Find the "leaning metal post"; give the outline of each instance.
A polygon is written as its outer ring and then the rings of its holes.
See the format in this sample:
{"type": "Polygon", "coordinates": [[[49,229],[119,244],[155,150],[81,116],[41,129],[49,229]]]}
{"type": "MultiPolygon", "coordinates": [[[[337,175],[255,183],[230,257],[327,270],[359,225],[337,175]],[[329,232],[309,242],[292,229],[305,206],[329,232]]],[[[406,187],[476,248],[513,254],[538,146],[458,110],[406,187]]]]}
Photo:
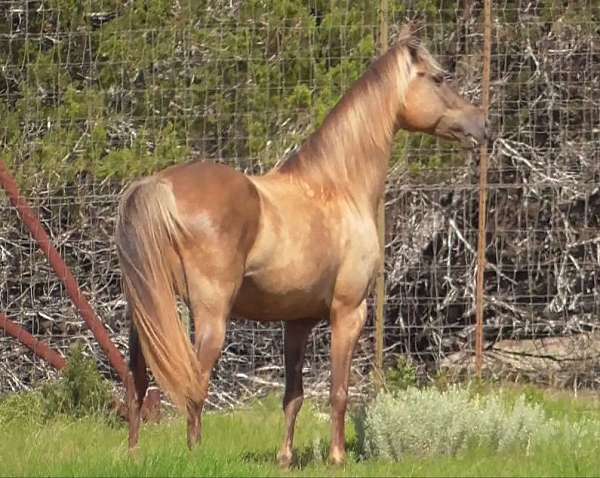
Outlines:
{"type": "Polygon", "coordinates": [[[48,259],[58,277],[64,285],[70,298],[79,311],[83,319],[106,354],[111,364],[117,372],[123,383],[127,384],[128,367],[122,355],[111,340],[107,331],[89,303],[84,297],[74,276],[54,246],[39,219],[20,193],[16,182],[2,160],[0,160],[0,184],[8,194],[11,203],[17,210],[23,222],[28,228],[31,234],[48,259]]]}
{"type": "Polygon", "coordinates": [[[66,362],[64,358],[47,344],[37,339],[22,327],[9,319],[4,314],[0,313],[0,328],[34,352],[34,354],[45,360],[55,368],[60,370],[66,366],[66,362]]]}

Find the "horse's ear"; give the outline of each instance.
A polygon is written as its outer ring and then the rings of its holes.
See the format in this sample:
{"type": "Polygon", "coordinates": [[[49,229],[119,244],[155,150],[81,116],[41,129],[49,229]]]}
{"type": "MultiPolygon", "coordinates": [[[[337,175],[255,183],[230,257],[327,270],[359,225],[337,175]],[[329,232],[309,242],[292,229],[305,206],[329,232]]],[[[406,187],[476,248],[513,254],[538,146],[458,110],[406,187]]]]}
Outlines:
{"type": "Polygon", "coordinates": [[[409,21],[409,23],[405,23],[401,28],[399,32],[398,37],[399,40],[403,40],[411,38],[413,33],[412,29],[412,25],[409,21]]]}
{"type": "Polygon", "coordinates": [[[420,43],[419,32],[421,29],[419,25],[417,25],[415,21],[409,21],[402,26],[399,32],[398,37],[398,41],[406,43],[410,48],[416,48],[420,43]]]}

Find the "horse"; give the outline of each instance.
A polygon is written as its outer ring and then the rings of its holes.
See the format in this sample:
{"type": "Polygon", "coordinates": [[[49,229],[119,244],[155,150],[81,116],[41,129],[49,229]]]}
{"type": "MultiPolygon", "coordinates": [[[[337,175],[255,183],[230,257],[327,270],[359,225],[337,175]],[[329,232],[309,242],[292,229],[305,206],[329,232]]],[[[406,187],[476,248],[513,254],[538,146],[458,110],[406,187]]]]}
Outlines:
{"type": "Polygon", "coordinates": [[[309,334],[318,321],[329,320],[331,329],[331,426],[330,463],[339,464],[345,462],[345,416],[348,398],[348,384],[353,351],[367,317],[367,295],[382,259],[376,224],[377,207],[382,199],[394,135],[400,128],[461,142],[468,148],[486,140],[487,123],[483,110],[462,98],[447,81],[445,73],[409,26],[404,26],[390,49],[374,61],[349,89],[318,128],[295,153],[263,175],[247,175],[225,165],[203,161],[177,164],[131,184],[120,201],[116,231],[116,242],[130,322],[130,378],[134,392],[129,394],[129,447],[135,449],[139,438],[140,408],[148,385],[147,366],[174,404],[187,416],[187,440],[190,450],[200,439],[202,412],[213,368],[221,353],[230,316],[257,321],[284,321],[285,390],[283,400],[285,434],[277,459],[284,468],[292,463],[295,420],[303,402],[302,364],[309,334]],[[194,345],[178,316],[176,302],[178,297],[188,305],[195,329],[194,345]]]}

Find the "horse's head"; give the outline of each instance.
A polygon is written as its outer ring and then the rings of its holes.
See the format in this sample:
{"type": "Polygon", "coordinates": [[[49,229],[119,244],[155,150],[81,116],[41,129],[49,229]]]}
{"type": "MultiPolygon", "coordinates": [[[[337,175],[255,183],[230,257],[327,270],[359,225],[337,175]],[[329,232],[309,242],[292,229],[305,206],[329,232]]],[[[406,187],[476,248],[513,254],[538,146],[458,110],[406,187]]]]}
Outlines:
{"type": "Polygon", "coordinates": [[[400,33],[400,40],[406,47],[410,53],[411,68],[412,72],[410,79],[405,89],[403,106],[398,119],[398,126],[409,131],[415,131],[427,133],[450,140],[459,141],[465,146],[472,147],[479,143],[484,142],[487,137],[487,124],[484,111],[480,108],[468,102],[457,93],[447,80],[445,72],[441,69],[413,32],[411,26],[405,26],[400,33]]]}

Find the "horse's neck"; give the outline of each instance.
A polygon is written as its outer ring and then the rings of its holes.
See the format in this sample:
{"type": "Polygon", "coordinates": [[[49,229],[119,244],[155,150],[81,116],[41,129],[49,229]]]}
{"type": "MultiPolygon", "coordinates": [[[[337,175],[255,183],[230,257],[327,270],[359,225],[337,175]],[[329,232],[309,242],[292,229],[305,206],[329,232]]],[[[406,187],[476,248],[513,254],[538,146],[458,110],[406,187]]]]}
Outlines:
{"type": "Polygon", "coordinates": [[[298,153],[294,161],[295,165],[289,168],[290,173],[297,176],[312,187],[325,191],[344,195],[355,201],[367,202],[376,206],[384,191],[386,178],[388,171],[393,139],[396,128],[392,117],[386,120],[390,123],[382,124],[382,118],[375,117],[376,109],[370,111],[374,117],[360,116],[361,123],[357,125],[356,117],[346,121],[339,116],[335,124],[327,123],[311,137],[298,153]],[[382,131],[373,130],[373,125],[377,125],[382,131]],[[382,134],[384,128],[386,133],[382,134]]]}
{"type": "Polygon", "coordinates": [[[356,170],[354,177],[349,178],[348,184],[344,187],[346,195],[354,200],[364,201],[369,205],[369,209],[375,214],[377,205],[384,193],[386,180],[388,172],[391,152],[391,141],[386,146],[385,152],[378,150],[364,152],[359,160],[363,163],[356,170]]]}
{"type": "Polygon", "coordinates": [[[313,133],[300,149],[278,169],[279,173],[291,175],[311,187],[328,193],[340,193],[354,200],[376,204],[383,193],[393,139],[402,103],[402,90],[406,85],[398,75],[410,75],[410,68],[401,68],[407,62],[398,61],[399,50],[395,49],[378,60],[353,86],[329,114],[319,129],[313,133]]]}

